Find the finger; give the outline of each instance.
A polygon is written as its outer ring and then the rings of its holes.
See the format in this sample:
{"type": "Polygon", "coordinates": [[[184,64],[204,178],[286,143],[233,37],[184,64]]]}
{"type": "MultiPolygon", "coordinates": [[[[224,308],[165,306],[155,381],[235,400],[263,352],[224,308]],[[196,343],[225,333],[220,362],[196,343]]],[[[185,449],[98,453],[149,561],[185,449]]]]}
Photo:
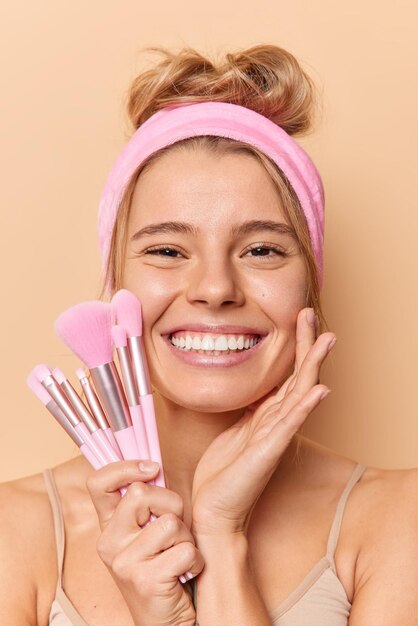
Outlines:
{"type": "MultiPolygon", "coordinates": [[[[293,374],[287,380],[279,389],[276,395],[278,400],[282,400],[288,392],[292,390],[296,381],[298,373],[306,356],[316,341],[316,334],[315,313],[313,308],[308,307],[301,310],[298,315],[297,321],[296,338],[295,361],[293,374]]],[[[319,383],[319,379],[315,382],[319,383]]]]}
{"type": "Polygon", "coordinates": [[[146,597],[155,592],[155,584],[170,582],[178,583],[178,578],[186,572],[190,571],[193,576],[197,576],[204,567],[203,557],[192,541],[185,540],[179,542],[156,555],[152,558],[145,558],[138,541],[135,545],[131,544],[128,548],[117,555],[113,560],[111,568],[118,578],[128,580],[135,579],[139,593],[146,597]]]}
{"type": "MultiPolygon", "coordinates": [[[[97,543],[96,548],[100,557],[108,566],[112,566],[114,557],[130,546],[134,541],[148,526],[145,526],[152,511],[165,516],[168,512],[182,523],[183,511],[183,500],[180,495],[165,488],[145,484],[141,482],[135,482],[129,486],[126,495],[121,499],[109,521],[103,526],[101,535],[97,543]]],[[[160,533],[158,524],[154,532],[160,533]]],[[[156,519],[149,525],[155,524],[156,519]]],[[[145,534],[146,539],[150,533],[145,534]]],[[[187,534],[188,539],[191,534],[187,534]]]]}
{"type": "Polygon", "coordinates": [[[295,370],[291,376],[282,384],[276,392],[274,398],[275,396],[275,401],[281,401],[292,388],[293,388],[297,375],[296,368],[295,370]]]}
{"type": "Polygon", "coordinates": [[[279,408],[275,417],[270,420],[271,429],[269,435],[266,439],[274,455],[277,456],[277,445],[281,448],[278,452],[282,453],[288,444],[312,412],[331,391],[324,385],[316,385],[305,394],[289,412],[283,414],[282,407],[279,408]]]}
{"type": "Polygon", "coordinates": [[[144,545],[146,544],[147,555],[155,555],[183,541],[194,542],[194,538],[190,530],[181,519],[172,513],[164,513],[153,522],[145,527],[142,532],[144,545]]]}
{"type": "Polygon", "coordinates": [[[182,520],[184,515],[184,505],[182,497],[177,493],[168,489],[139,482],[135,482],[128,487],[126,494],[120,501],[107,525],[105,530],[107,534],[112,535],[114,541],[122,546],[125,536],[128,544],[132,539],[132,536],[137,534],[147,523],[152,513],[158,517],[164,514],[170,513],[182,520]]]}
{"type": "Polygon", "coordinates": [[[155,470],[150,472],[144,471],[146,467],[152,466],[149,461],[136,461],[130,460],[111,463],[97,470],[91,474],[87,480],[86,484],[96,510],[101,528],[103,528],[112,516],[121,499],[120,488],[128,486],[136,481],[141,481],[146,482],[152,480],[156,475],[159,470],[158,464],[155,464],[155,470]]]}
{"type": "Polygon", "coordinates": [[[152,565],[157,571],[162,572],[169,579],[176,579],[186,572],[191,573],[188,579],[195,577],[203,570],[205,564],[202,554],[193,542],[181,542],[170,548],[159,555],[155,558],[152,565]]]}
{"type": "Polygon", "coordinates": [[[295,369],[299,371],[306,356],[316,340],[315,317],[315,313],[313,308],[304,308],[299,313],[297,321],[296,346],[295,369]]]}
{"type": "MultiPolygon", "coordinates": [[[[275,391],[274,395],[277,400],[281,401],[294,386],[299,371],[304,359],[316,340],[316,317],[313,308],[303,308],[299,313],[297,320],[294,371],[279,388],[275,391]]],[[[320,383],[318,378],[317,383],[320,383]]]]}
{"type": "MultiPolygon", "coordinates": [[[[194,543],[194,539],[192,533],[186,526],[182,520],[172,513],[165,513],[150,524],[143,528],[125,550],[129,552],[129,557],[135,562],[149,560],[164,551],[182,542],[190,542],[194,543]]],[[[185,569],[178,574],[184,573],[185,569]]]]}
{"type": "Polygon", "coordinates": [[[318,384],[321,366],[335,343],[336,337],[334,333],[327,332],[320,335],[305,357],[295,380],[293,387],[283,399],[281,404],[281,408],[284,415],[311,389],[318,384]]]}

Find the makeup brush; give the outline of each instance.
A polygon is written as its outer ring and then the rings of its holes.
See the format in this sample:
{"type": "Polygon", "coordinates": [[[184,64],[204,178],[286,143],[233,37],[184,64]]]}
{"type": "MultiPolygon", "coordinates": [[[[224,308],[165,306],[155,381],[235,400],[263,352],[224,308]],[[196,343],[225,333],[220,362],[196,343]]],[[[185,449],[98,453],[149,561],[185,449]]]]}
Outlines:
{"type": "MultiPolygon", "coordinates": [[[[59,316],[55,323],[55,330],[61,338],[85,364],[89,369],[98,395],[104,410],[111,423],[117,441],[125,459],[136,459],[140,458],[126,400],[121,382],[113,360],[113,350],[111,334],[112,311],[109,304],[99,301],[91,301],[78,304],[68,309],[59,316]]],[[[153,410],[155,429],[158,452],[158,457],[150,457],[160,463],[160,470],[159,475],[163,475],[161,458],[155,421],[155,414],[153,410]]],[[[191,573],[187,572],[178,579],[183,583],[190,579],[191,573]]],[[[155,516],[151,515],[147,523],[151,523],[155,516]]],[[[164,477],[160,486],[165,487],[164,477]]]]}
{"type": "Polygon", "coordinates": [[[125,459],[136,459],[140,458],[129,412],[121,382],[113,360],[113,349],[111,333],[111,309],[110,304],[99,301],[88,301],[76,305],[63,312],[57,319],[55,323],[55,330],[64,342],[81,360],[89,369],[96,391],[106,415],[111,424],[116,440],[125,459]]]}
{"type": "Polygon", "coordinates": [[[89,432],[86,426],[80,419],[67,398],[61,389],[58,383],[54,378],[49,368],[43,364],[39,364],[33,368],[32,372],[36,378],[43,386],[64,414],[74,428],[77,433],[92,451],[102,466],[108,463],[107,456],[102,449],[93,438],[89,432]]]}
{"type": "Polygon", "coordinates": [[[54,418],[66,432],[77,446],[79,447],[80,451],[94,468],[97,469],[101,467],[101,464],[93,452],[83,440],[59,407],[36,377],[33,372],[27,377],[27,383],[32,392],[34,393],[54,418]]]}
{"type": "Polygon", "coordinates": [[[108,461],[113,462],[121,460],[121,455],[116,453],[103,431],[99,426],[70,382],[59,368],[55,368],[52,372],[52,374],[69,400],[78,416],[87,427],[91,435],[98,445],[103,451],[108,461]]]}
{"type": "Polygon", "coordinates": [[[145,426],[139,401],[138,393],[135,380],[132,371],[131,360],[127,343],[127,335],[125,329],[119,325],[114,325],[111,330],[113,341],[118,353],[120,368],[126,396],[133,425],[141,459],[150,459],[150,453],[145,426]]]}
{"type": "Polygon", "coordinates": [[[121,452],[111,428],[104,413],[99,400],[88,378],[88,375],[79,367],[76,372],[83,390],[89,408],[96,421],[105,434],[117,454],[122,458],[121,452]]]}
{"type": "Polygon", "coordinates": [[[113,296],[111,304],[114,317],[119,325],[123,327],[127,333],[129,350],[131,357],[145,426],[151,459],[159,463],[160,471],[154,480],[156,485],[165,487],[164,473],[159,442],[157,425],[151,386],[142,336],[142,315],[140,302],[133,293],[125,289],[121,289],[113,296]]]}
{"type": "MultiPolygon", "coordinates": [[[[54,395],[51,399],[53,404],[48,403],[52,413],[70,436],[77,444],[79,439],[83,445],[79,448],[95,470],[98,469],[110,463],[108,459],[89,432],[85,424],[80,422],[74,427],[72,424],[74,420],[73,409],[58,384],[51,375],[45,375],[49,370],[45,365],[38,365],[32,371],[28,379],[28,383],[33,391],[40,397],[40,388],[46,393],[54,395]],[[42,384],[39,380],[43,380],[42,384]]],[[[122,496],[126,494],[128,488],[122,487],[119,490],[122,496]]],[[[42,399],[46,400],[45,395],[42,399]]]]}
{"type": "MultiPolygon", "coordinates": [[[[141,306],[136,296],[127,290],[118,290],[111,301],[113,318],[117,322],[112,330],[115,345],[119,347],[118,354],[121,359],[121,368],[122,372],[122,362],[132,364],[135,376],[135,380],[140,397],[140,402],[151,458],[159,463],[161,469],[153,482],[157,486],[166,487],[165,482],[154,407],[147,363],[142,338],[142,321],[141,306]],[[128,338],[129,354],[131,358],[129,363],[128,356],[124,350],[126,335],[128,338]]],[[[189,571],[179,577],[180,582],[184,583],[194,577],[189,571]]],[[[152,514],[147,524],[157,518],[152,514]]],[[[132,399],[137,397],[136,393],[132,399]]]]}

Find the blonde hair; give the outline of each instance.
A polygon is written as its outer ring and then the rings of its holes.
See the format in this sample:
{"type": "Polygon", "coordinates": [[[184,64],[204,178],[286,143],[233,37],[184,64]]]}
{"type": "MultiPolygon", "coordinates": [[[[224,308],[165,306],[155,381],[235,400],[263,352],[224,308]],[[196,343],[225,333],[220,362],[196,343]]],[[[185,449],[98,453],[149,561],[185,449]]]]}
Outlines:
{"type": "MultiPolygon", "coordinates": [[[[232,103],[247,107],[267,117],[280,126],[291,136],[308,132],[312,127],[315,103],[315,88],[311,78],[307,75],[293,55],[278,46],[266,44],[227,54],[219,61],[212,61],[199,52],[191,48],[184,48],[177,52],[170,51],[162,47],[145,48],[162,56],[161,60],[135,78],[128,92],[127,107],[130,120],[135,130],[157,111],[169,105],[190,102],[219,101],[232,103]]],[[[306,220],[297,197],[285,176],[271,159],[254,147],[239,141],[213,136],[199,136],[182,140],[156,152],[138,167],[126,188],[118,213],[113,232],[102,295],[106,284],[110,285],[112,293],[122,287],[124,261],[127,242],[127,229],[133,193],[140,174],[166,152],[176,150],[206,150],[217,156],[233,153],[243,153],[256,158],[269,174],[277,190],[284,213],[296,234],[308,275],[305,306],[312,306],[318,318],[318,332],[324,332],[328,327],[322,311],[316,265],[306,220]]]]}

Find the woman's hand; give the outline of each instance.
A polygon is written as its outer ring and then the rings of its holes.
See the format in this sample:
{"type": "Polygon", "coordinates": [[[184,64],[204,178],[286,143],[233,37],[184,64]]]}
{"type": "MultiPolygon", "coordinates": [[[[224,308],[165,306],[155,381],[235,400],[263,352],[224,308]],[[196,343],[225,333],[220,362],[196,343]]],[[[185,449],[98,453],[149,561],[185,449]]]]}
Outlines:
{"type": "Polygon", "coordinates": [[[97,546],[98,554],[108,568],[123,596],[134,619],[134,626],[195,626],[195,611],[190,597],[178,580],[178,576],[189,570],[196,576],[203,568],[203,559],[195,546],[193,536],[183,521],[183,501],[180,495],[168,489],[146,484],[157,474],[158,463],[155,471],[148,473],[139,468],[139,461],[123,461],[110,464],[94,472],[86,483],[98,515],[101,531],[97,546]],[[144,527],[152,512],[159,518],[144,527]],[[120,487],[127,487],[127,493],[122,497],[119,492],[120,487]]]}
{"type": "Polygon", "coordinates": [[[320,369],[327,355],[335,335],[329,332],[321,334],[316,340],[315,322],[308,322],[307,315],[311,309],[302,309],[298,314],[296,337],[296,354],[294,371],[285,383],[248,408],[241,419],[215,439],[202,456],[195,471],[192,495],[192,532],[196,536],[246,532],[253,507],[277,467],[281,457],[293,437],[309,415],[329,391],[326,386],[318,384],[320,369]]]}

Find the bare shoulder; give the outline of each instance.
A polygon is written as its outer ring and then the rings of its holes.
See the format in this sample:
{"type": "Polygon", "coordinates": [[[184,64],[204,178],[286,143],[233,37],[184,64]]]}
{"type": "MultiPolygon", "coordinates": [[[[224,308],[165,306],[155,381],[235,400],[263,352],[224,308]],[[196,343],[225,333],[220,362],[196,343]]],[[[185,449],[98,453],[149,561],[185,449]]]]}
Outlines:
{"type": "Polygon", "coordinates": [[[365,472],[362,480],[357,491],[353,496],[353,508],[357,509],[357,523],[361,526],[362,546],[362,554],[373,556],[385,549],[388,555],[394,546],[399,555],[402,547],[409,551],[415,549],[417,560],[418,556],[417,530],[418,526],[418,468],[398,470],[390,470],[368,467],[365,472]]]}
{"type": "Polygon", "coordinates": [[[44,622],[38,612],[39,596],[53,593],[56,576],[54,533],[51,511],[42,475],[38,474],[0,484],[0,604],[0,623],[17,624],[40,624],[44,622]]]}
{"type": "Polygon", "coordinates": [[[353,496],[350,509],[350,526],[353,533],[358,540],[358,546],[353,577],[353,600],[350,624],[356,625],[365,623],[372,624],[416,624],[416,616],[418,609],[418,597],[416,593],[418,586],[418,469],[390,470],[367,468],[362,480],[353,496]]]}
{"type": "MultiPolygon", "coordinates": [[[[9,624],[13,626],[46,625],[57,582],[58,574],[55,531],[52,510],[43,475],[40,473],[0,484],[0,624],[9,624]]],[[[65,508],[67,500],[76,506],[85,496],[85,482],[86,464],[78,457],[53,468],[54,481],[57,487],[61,503],[65,508]]]]}
{"type": "MultiPolygon", "coordinates": [[[[391,470],[367,466],[352,488],[345,506],[335,557],[337,572],[349,599],[353,603],[350,624],[382,624],[390,623],[415,624],[418,602],[416,591],[418,584],[418,468],[391,470]]],[[[338,501],[357,463],[313,442],[305,440],[302,453],[305,464],[304,476],[308,475],[307,481],[322,503],[326,502],[327,493],[334,494],[338,501]]]]}
{"type": "MultiPolygon", "coordinates": [[[[2,508],[2,521],[11,517],[16,517],[15,522],[18,526],[21,524],[25,525],[27,516],[32,517],[32,507],[36,508],[43,505],[47,502],[45,486],[43,477],[40,473],[6,482],[0,483],[0,500],[2,508]],[[26,519],[21,519],[19,514],[26,510],[26,519]]],[[[35,520],[37,516],[34,510],[33,515],[35,520]]]]}
{"type": "Polygon", "coordinates": [[[417,500],[412,497],[418,498],[418,468],[402,469],[384,469],[371,467],[367,467],[362,482],[362,486],[364,491],[368,496],[373,498],[373,504],[382,503],[394,497],[399,505],[404,506],[417,505],[417,500]]]}
{"type": "MultiPolygon", "coordinates": [[[[14,546],[17,552],[25,552],[27,558],[29,549],[35,565],[37,556],[44,557],[44,550],[53,548],[55,552],[55,534],[51,506],[43,474],[40,473],[0,484],[0,505],[1,509],[0,524],[4,533],[19,539],[18,545],[14,546]],[[33,538],[37,538],[34,544],[33,538]]],[[[65,504],[67,499],[72,501],[76,507],[86,494],[85,482],[86,478],[86,463],[81,456],[59,465],[53,468],[53,479],[58,491],[61,504],[65,504]]]]}
{"type": "MultiPolygon", "coordinates": [[[[402,542],[412,544],[418,549],[417,535],[418,511],[418,468],[394,470],[383,469],[367,466],[352,489],[346,505],[340,539],[340,553],[346,546],[357,563],[361,562],[361,555],[372,554],[374,550],[380,550],[382,546],[398,545],[402,542]]],[[[305,440],[304,445],[305,450],[304,455],[309,476],[309,480],[319,487],[325,485],[337,495],[341,493],[358,463],[313,442],[305,440]]]]}
{"type": "Polygon", "coordinates": [[[371,467],[367,467],[356,489],[353,493],[350,514],[353,522],[359,526],[364,544],[371,547],[376,545],[384,539],[386,541],[396,533],[408,534],[408,531],[412,531],[415,538],[418,518],[418,468],[395,470],[390,470],[371,467]]]}
{"type": "Polygon", "coordinates": [[[50,507],[42,474],[37,474],[0,484],[0,503],[1,511],[0,522],[2,531],[1,536],[7,535],[19,540],[13,542],[16,556],[20,553],[29,549],[36,552],[38,546],[41,545],[47,534],[44,530],[53,529],[50,507]],[[33,537],[38,537],[40,541],[33,545],[33,537]],[[42,536],[39,538],[39,531],[43,529],[42,536]]]}

